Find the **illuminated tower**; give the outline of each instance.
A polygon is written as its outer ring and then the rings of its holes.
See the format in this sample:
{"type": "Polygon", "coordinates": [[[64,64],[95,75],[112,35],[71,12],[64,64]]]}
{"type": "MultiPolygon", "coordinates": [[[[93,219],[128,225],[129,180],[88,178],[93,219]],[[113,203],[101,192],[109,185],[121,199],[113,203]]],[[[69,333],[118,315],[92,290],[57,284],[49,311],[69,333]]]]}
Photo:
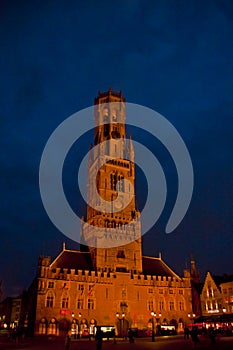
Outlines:
{"type": "Polygon", "coordinates": [[[88,199],[87,216],[83,223],[81,234],[83,240],[89,248],[92,258],[94,268],[100,271],[114,271],[142,273],[142,255],[140,214],[135,205],[134,180],[135,179],[134,152],[133,144],[131,139],[126,139],[125,121],[126,117],[125,108],[125,100],[122,96],[122,93],[115,93],[110,88],[108,92],[98,93],[98,97],[95,100],[95,110],[94,114],[95,122],[94,145],[89,154],[88,165],[88,199]]]}

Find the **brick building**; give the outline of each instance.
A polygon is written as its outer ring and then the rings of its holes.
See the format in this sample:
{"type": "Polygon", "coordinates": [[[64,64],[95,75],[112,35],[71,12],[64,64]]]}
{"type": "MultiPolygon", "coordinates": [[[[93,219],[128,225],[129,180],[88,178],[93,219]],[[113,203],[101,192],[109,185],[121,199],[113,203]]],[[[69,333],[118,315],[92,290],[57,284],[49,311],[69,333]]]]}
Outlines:
{"type": "Polygon", "coordinates": [[[50,334],[63,335],[70,327],[74,334],[92,333],[96,324],[103,325],[115,326],[118,333],[126,332],[128,327],[151,328],[152,324],[173,323],[179,331],[183,329],[184,323],[188,322],[188,315],[192,310],[191,272],[186,270],[183,277],[178,276],[172,269],[168,267],[161,257],[142,256],[142,247],[140,214],[135,205],[134,180],[135,180],[134,151],[132,140],[126,136],[125,123],[125,100],[121,93],[116,93],[111,90],[99,94],[95,101],[94,115],[95,123],[94,146],[89,154],[88,163],[88,200],[87,213],[83,220],[81,231],[82,246],[80,251],[67,250],[65,245],[60,253],[53,261],[48,257],[40,257],[38,263],[36,320],[35,329],[35,334],[50,334]]]}
{"type": "Polygon", "coordinates": [[[233,276],[231,275],[215,276],[208,272],[205,279],[204,285],[202,290],[201,297],[202,315],[205,316],[214,315],[233,314],[233,276]]]}

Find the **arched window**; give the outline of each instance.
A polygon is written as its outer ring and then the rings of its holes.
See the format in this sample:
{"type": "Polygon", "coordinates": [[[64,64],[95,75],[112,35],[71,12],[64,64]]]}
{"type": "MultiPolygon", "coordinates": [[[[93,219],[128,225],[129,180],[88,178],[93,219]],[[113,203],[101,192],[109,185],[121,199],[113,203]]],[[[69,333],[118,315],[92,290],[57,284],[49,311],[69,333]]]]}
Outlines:
{"type": "Polygon", "coordinates": [[[115,173],[111,173],[110,176],[110,184],[111,190],[116,190],[117,176],[117,174],[115,173]]]}
{"type": "Polygon", "coordinates": [[[83,298],[79,297],[77,300],[77,309],[83,309],[84,307],[84,302],[83,298]]]}
{"type": "Polygon", "coordinates": [[[69,307],[69,297],[67,292],[65,292],[64,294],[63,292],[61,303],[61,308],[66,309],[69,307]]]}
{"type": "Polygon", "coordinates": [[[118,179],[119,189],[120,192],[124,192],[124,182],[121,180],[125,180],[124,179],[123,175],[118,175],[118,179]],[[120,182],[121,181],[123,182],[120,182]]]}
{"type": "Polygon", "coordinates": [[[54,307],[54,304],[55,300],[54,295],[52,291],[49,291],[46,296],[46,307],[50,307],[50,308],[54,307]]]}
{"type": "Polygon", "coordinates": [[[56,335],[57,333],[57,322],[55,318],[52,318],[49,323],[48,330],[48,334],[51,334],[56,335]]]}
{"type": "Polygon", "coordinates": [[[47,330],[47,322],[46,318],[42,318],[40,321],[39,326],[39,334],[46,334],[47,330]]]}

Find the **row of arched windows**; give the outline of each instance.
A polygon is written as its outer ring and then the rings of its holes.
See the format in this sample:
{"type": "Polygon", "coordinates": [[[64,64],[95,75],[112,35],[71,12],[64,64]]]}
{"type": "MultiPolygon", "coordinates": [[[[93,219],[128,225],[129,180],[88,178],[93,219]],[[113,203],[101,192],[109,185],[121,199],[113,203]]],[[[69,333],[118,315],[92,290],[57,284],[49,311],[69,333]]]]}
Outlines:
{"type": "Polygon", "coordinates": [[[124,223],[120,222],[122,221],[117,222],[114,220],[111,221],[107,219],[106,221],[105,219],[105,228],[114,228],[118,227],[120,228],[124,228],[124,223]]]}
{"type": "MultiPolygon", "coordinates": [[[[94,309],[95,307],[95,302],[94,298],[87,298],[87,300],[86,301],[83,297],[78,297],[76,301],[76,308],[79,309],[83,309],[85,308],[90,309],[94,309]]],[[[54,291],[48,291],[45,301],[45,306],[48,308],[53,308],[55,305],[55,296],[53,292],[54,291]]],[[[69,308],[70,300],[68,293],[63,293],[62,297],[61,298],[61,308],[63,309],[67,309],[69,308]]]]}

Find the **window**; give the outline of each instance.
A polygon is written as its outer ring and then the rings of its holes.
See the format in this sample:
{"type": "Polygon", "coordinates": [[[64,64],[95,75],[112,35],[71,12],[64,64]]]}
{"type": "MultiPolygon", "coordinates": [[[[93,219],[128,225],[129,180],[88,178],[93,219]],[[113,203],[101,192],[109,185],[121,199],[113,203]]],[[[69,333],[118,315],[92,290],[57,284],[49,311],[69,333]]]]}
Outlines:
{"type": "Polygon", "coordinates": [[[181,301],[179,303],[179,309],[180,311],[184,311],[184,303],[185,302],[181,301]]]}
{"type": "Polygon", "coordinates": [[[61,304],[62,308],[67,309],[69,305],[69,299],[67,295],[64,295],[62,298],[62,306],[61,304]]]}
{"type": "Polygon", "coordinates": [[[54,282],[53,281],[49,281],[48,284],[48,288],[54,288],[54,282]]]}
{"type": "Polygon", "coordinates": [[[163,289],[159,289],[159,294],[163,294],[163,289]]]}
{"type": "Polygon", "coordinates": [[[169,304],[169,310],[171,311],[175,309],[174,306],[174,301],[170,301],[169,304]]]}
{"type": "Polygon", "coordinates": [[[227,289],[224,288],[223,290],[223,294],[227,294],[227,289]]]}
{"type": "Polygon", "coordinates": [[[169,294],[173,294],[175,292],[171,289],[169,289],[169,294]]]}
{"type": "Polygon", "coordinates": [[[84,291],[84,284],[78,284],[78,290],[82,292],[84,291]]]}
{"type": "Polygon", "coordinates": [[[230,289],[228,290],[230,295],[232,295],[232,288],[228,288],[230,289]]]}
{"type": "Polygon", "coordinates": [[[120,192],[124,192],[124,182],[123,184],[124,177],[121,175],[119,175],[118,178],[119,190],[120,192]],[[121,181],[123,182],[120,182],[121,181]]]}
{"type": "Polygon", "coordinates": [[[50,291],[47,295],[46,302],[46,307],[51,307],[51,309],[54,305],[54,297],[52,293],[50,291]]]}
{"type": "Polygon", "coordinates": [[[83,299],[79,298],[78,298],[77,303],[77,309],[83,309],[83,304],[84,306],[83,299]]]}
{"type": "Polygon", "coordinates": [[[92,310],[93,308],[94,310],[94,300],[92,299],[88,299],[88,309],[92,310]]]}
{"type": "Polygon", "coordinates": [[[117,176],[115,173],[111,173],[113,174],[110,174],[110,180],[111,188],[112,190],[116,190],[117,176]]]}
{"type": "Polygon", "coordinates": [[[153,288],[149,288],[148,290],[148,294],[149,292],[150,294],[153,293],[153,288]]]}
{"type": "Polygon", "coordinates": [[[181,289],[179,289],[179,294],[182,294],[183,296],[183,290],[181,289]]]}
{"type": "Polygon", "coordinates": [[[153,301],[148,301],[148,309],[149,311],[153,311],[153,301]]]}
{"type": "Polygon", "coordinates": [[[163,301],[159,301],[159,309],[160,311],[164,310],[164,302],[163,301]]]}

